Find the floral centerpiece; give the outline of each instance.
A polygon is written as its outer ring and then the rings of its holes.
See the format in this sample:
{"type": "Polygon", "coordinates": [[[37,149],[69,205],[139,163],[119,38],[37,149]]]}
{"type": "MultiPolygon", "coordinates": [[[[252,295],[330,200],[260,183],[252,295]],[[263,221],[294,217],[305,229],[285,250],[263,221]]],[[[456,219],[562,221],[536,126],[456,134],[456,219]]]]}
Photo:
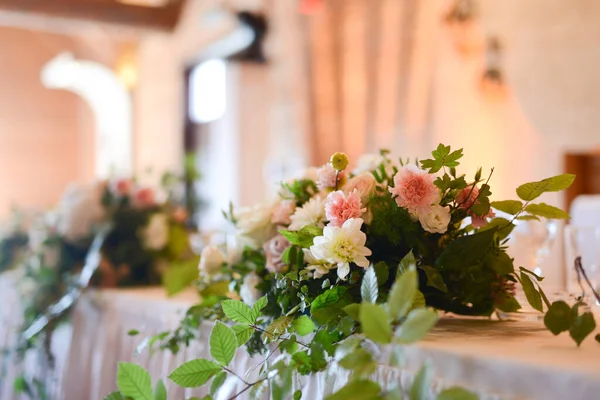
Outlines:
{"type": "MultiPolygon", "coordinates": [[[[283,183],[276,199],[252,207],[232,210],[224,215],[236,226],[236,238],[224,245],[206,247],[201,256],[198,286],[204,302],[190,309],[178,330],[161,334],[149,341],[174,352],[196,338],[200,322],[216,319],[232,324],[215,323],[210,339],[211,360],[197,358],[174,370],[169,379],[184,387],[202,386],[212,378],[209,400],[232,372],[228,366],[237,348],[245,344],[251,354],[266,354],[257,380],[242,380],[242,390],[230,398],[249,392],[258,398],[269,380],[272,398],[302,398],[301,390],[293,391],[292,376],[314,374],[336,365],[352,372],[352,380],[330,399],[401,399],[398,389],[383,388],[369,378],[377,365],[376,345],[405,344],[419,340],[437,321],[437,310],[463,315],[488,317],[498,310],[508,313],[517,312],[521,307],[514,294],[520,284],[531,306],[541,312],[546,308],[545,324],[555,335],[567,330],[578,344],[596,328],[592,313],[584,311],[581,300],[572,308],[563,302],[550,303],[539,285],[542,278],[522,267],[516,268],[506,251],[508,238],[517,220],[569,217],[563,210],[535,200],[544,193],[563,190],[572,185],[574,175],[561,175],[517,187],[518,200],[492,201],[489,182],[494,170],[484,177],[480,168],[472,177],[457,173],[463,149],[452,151],[449,146],[439,145],[430,158],[414,164],[400,158],[396,163],[386,151],[362,158],[352,172],[348,171],[349,159],[343,154],[334,154],[330,162],[300,178],[283,183]],[[274,364],[267,363],[275,346],[282,355],[274,364]],[[299,337],[314,334],[309,342],[302,342],[299,337]]],[[[150,377],[137,365],[121,363],[118,379],[122,394],[136,399],[143,398],[131,385],[151,394],[150,377]]],[[[427,385],[426,372],[420,371],[410,391],[411,398],[428,399],[420,390],[427,385]]],[[[473,393],[452,387],[437,398],[474,399],[473,393]]]]}

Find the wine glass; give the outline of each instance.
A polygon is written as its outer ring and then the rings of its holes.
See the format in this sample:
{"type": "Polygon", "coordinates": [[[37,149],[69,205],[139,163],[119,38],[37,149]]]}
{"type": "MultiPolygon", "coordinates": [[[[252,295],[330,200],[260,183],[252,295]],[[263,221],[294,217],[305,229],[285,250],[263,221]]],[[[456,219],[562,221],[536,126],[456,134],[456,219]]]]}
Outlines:
{"type": "MultiPolygon", "coordinates": [[[[574,297],[579,297],[582,293],[582,289],[578,281],[578,275],[575,269],[574,262],[577,257],[581,257],[581,263],[586,276],[595,290],[599,292],[600,286],[600,226],[578,226],[570,225],[565,227],[564,235],[565,241],[566,290],[568,294],[574,297]]],[[[581,282],[586,293],[590,294],[591,290],[587,285],[583,277],[581,277],[581,282]]]]}

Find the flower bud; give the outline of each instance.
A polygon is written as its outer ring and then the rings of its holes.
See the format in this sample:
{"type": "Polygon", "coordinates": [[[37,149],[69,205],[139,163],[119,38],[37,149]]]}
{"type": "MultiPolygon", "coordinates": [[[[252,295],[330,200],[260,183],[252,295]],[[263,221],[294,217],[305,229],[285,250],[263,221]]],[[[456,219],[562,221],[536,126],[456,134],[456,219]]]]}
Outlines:
{"type": "Polygon", "coordinates": [[[347,155],[343,153],[337,152],[331,156],[330,163],[336,171],[341,171],[345,170],[348,165],[349,161],[347,155]]]}

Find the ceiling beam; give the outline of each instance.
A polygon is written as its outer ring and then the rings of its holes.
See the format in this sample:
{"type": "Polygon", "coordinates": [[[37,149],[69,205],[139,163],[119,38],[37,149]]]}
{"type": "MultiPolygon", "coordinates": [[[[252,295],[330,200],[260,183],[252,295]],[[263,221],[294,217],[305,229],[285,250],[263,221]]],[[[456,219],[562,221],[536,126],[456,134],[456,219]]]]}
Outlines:
{"type": "Polygon", "coordinates": [[[183,7],[184,0],[173,0],[164,6],[160,7],[149,7],[119,3],[111,0],[0,0],[0,12],[7,12],[16,13],[22,16],[39,16],[69,20],[84,21],[103,24],[118,25],[136,29],[166,31],[172,31],[176,26],[183,7]]]}

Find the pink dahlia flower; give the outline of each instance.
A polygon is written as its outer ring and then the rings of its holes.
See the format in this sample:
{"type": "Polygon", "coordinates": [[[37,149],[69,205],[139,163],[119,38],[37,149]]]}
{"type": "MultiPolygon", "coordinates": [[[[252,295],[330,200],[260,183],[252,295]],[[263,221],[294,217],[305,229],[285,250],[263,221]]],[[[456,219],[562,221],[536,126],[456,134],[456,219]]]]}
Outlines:
{"type": "Polygon", "coordinates": [[[361,201],[360,196],[356,189],[355,189],[346,196],[343,191],[336,191],[331,193],[327,196],[325,208],[326,218],[330,221],[330,225],[339,227],[343,225],[343,223],[352,218],[359,218],[366,210],[366,208],[361,208],[361,201]]]}
{"type": "Polygon", "coordinates": [[[434,184],[434,175],[430,174],[414,165],[406,165],[401,167],[394,177],[394,183],[395,187],[387,189],[395,196],[396,203],[400,206],[407,209],[411,212],[419,214],[428,211],[431,205],[437,203],[440,199],[440,194],[439,190],[434,184]]]}

